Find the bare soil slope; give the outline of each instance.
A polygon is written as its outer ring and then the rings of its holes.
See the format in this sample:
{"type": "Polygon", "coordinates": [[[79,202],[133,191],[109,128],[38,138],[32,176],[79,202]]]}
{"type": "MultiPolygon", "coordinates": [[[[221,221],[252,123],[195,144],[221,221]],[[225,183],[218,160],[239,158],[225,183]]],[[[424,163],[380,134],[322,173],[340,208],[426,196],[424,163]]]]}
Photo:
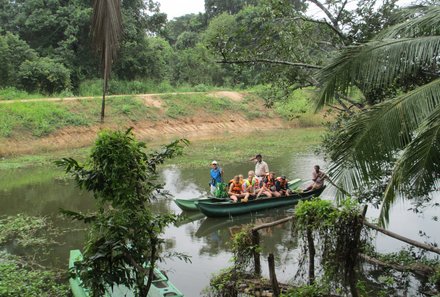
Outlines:
{"type": "MultiPolygon", "coordinates": [[[[132,127],[134,132],[140,139],[153,142],[179,138],[186,138],[190,140],[216,138],[238,133],[244,137],[253,137],[260,131],[288,128],[292,123],[285,121],[266,110],[261,99],[256,107],[261,115],[250,120],[248,115],[238,110],[234,111],[226,110],[221,113],[210,114],[205,111],[197,111],[194,115],[177,119],[167,117],[164,112],[166,103],[156,94],[135,95],[141,99],[146,106],[155,108],[158,118],[154,120],[132,121],[127,121],[123,123],[112,123],[110,118],[107,119],[108,123],[102,125],[98,123],[90,126],[73,127],[73,126],[63,128],[43,137],[34,137],[27,135],[20,137],[0,139],[0,156],[17,155],[51,151],[88,146],[92,144],[98,132],[103,129],[124,129],[132,127]]],[[[217,98],[221,97],[238,103],[245,98],[244,94],[235,92],[222,92],[211,92],[209,95],[217,98]]],[[[73,98],[63,99],[67,105],[73,100],[97,100],[84,97],[82,98],[73,98]]],[[[41,99],[45,101],[60,101],[60,99],[41,99]]]]}

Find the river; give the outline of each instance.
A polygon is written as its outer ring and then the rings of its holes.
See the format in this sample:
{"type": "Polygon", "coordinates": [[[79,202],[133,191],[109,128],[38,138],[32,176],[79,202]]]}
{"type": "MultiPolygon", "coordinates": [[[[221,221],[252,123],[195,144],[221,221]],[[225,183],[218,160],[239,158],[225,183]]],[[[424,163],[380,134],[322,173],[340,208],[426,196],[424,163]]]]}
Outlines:
{"type": "MultiPolygon", "coordinates": [[[[201,295],[201,291],[207,286],[212,275],[221,269],[231,265],[231,256],[229,244],[232,235],[242,224],[268,222],[290,215],[293,209],[289,207],[228,219],[209,219],[197,214],[186,213],[188,219],[177,226],[168,227],[164,235],[167,249],[183,253],[191,257],[192,264],[177,260],[168,260],[160,265],[161,269],[165,270],[173,284],[189,297],[201,295]]],[[[85,232],[81,227],[59,217],[59,208],[85,212],[93,208],[93,200],[90,194],[80,191],[70,179],[52,179],[54,168],[38,167],[33,168],[0,171],[0,180],[7,181],[0,190],[0,215],[13,215],[21,213],[48,216],[52,218],[56,226],[63,228],[67,225],[80,229],[68,232],[59,239],[61,245],[55,245],[50,253],[46,264],[67,268],[69,249],[82,249],[85,232]]],[[[262,232],[262,258],[263,274],[267,274],[267,257],[270,252],[276,255],[277,276],[280,281],[292,281],[298,260],[297,240],[291,233],[290,223],[262,232]]],[[[426,209],[423,215],[417,214],[407,210],[411,205],[401,201],[392,208],[388,229],[417,240],[424,241],[425,237],[420,239],[419,230],[424,230],[430,237],[429,242],[440,242],[439,222],[430,219],[438,213],[438,208],[426,209]]],[[[165,189],[178,198],[192,198],[204,195],[208,189],[210,160],[207,160],[207,167],[184,169],[169,165],[160,171],[165,183],[165,189]]],[[[314,164],[324,165],[324,161],[309,152],[281,158],[266,160],[271,168],[279,175],[283,174],[291,178],[301,178],[309,181],[314,164]]],[[[390,252],[403,245],[398,241],[379,235],[375,241],[379,251],[390,252]]],[[[254,167],[250,161],[224,167],[226,177],[229,178],[236,174],[245,174],[254,167]]],[[[182,213],[171,199],[163,199],[154,204],[156,211],[171,211],[177,213],[182,213]]],[[[371,219],[377,218],[378,210],[370,207],[367,216],[371,219]]],[[[329,188],[322,194],[326,199],[333,199],[334,190],[329,188]]],[[[21,251],[10,251],[17,253],[21,251]]]]}

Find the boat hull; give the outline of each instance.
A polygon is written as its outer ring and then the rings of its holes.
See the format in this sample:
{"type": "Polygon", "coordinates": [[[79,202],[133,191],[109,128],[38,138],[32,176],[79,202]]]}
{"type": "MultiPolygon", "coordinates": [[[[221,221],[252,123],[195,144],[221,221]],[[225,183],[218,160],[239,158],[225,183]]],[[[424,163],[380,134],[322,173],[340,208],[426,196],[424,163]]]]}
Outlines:
{"type": "Polygon", "coordinates": [[[180,208],[184,211],[200,211],[197,207],[197,203],[201,201],[206,202],[214,202],[212,203],[219,202],[224,202],[225,200],[229,200],[229,198],[196,198],[192,199],[174,199],[174,201],[179,208],[180,208]]]}
{"type": "Polygon", "coordinates": [[[321,194],[326,187],[320,189],[303,193],[295,193],[289,196],[268,198],[263,198],[255,200],[251,200],[246,203],[240,202],[236,203],[228,202],[208,202],[200,201],[196,204],[200,211],[208,217],[227,217],[240,215],[259,211],[274,208],[296,204],[299,200],[311,198],[313,196],[317,196],[321,194]]]}
{"type": "MultiPolygon", "coordinates": [[[[200,202],[211,202],[216,203],[221,202],[225,202],[229,201],[229,198],[221,198],[209,197],[208,198],[204,198],[182,199],[174,199],[174,201],[178,207],[184,211],[199,211],[197,204],[200,202]]],[[[302,180],[300,179],[296,179],[294,180],[293,180],[288,183],[288,187],[293,190],[297,188],[301,184],[302,180]]]]}
{"type": "MultiPolygon", "coordinates": [[[[147,296],[150,297],[184,297],[184,295],[168,281],[168,279],[160,270],[155,268],[154,271],[154,279],[150,288],[150,290],[147,296]]],[[[87,289],[82,286],[82,281],[77,277],[71,277],[69,280],[70,287],[74,297],[89,297],[93,294],[87,289]]],[[[133,292],[127,288],[123,286],[119,285],[120,286],[115,286],[104,295],[104,297],[134,297],[133,292]]],[[[73,270],[75,266],[75,262],[82,260],[82,253],[78,250],[71,250],[69,260],[69,270],[73,270]]]]}

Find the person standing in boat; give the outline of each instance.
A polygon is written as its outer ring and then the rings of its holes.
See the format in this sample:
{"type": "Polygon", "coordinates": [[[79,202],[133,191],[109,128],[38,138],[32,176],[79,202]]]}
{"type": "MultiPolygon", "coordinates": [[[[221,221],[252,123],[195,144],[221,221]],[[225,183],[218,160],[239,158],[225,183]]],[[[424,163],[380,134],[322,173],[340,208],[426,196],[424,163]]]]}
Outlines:
{"type": "Polygon", "coordinates": [[[224,173],[222,168],[219,167],[217,161],[213,160],[211,164],[210,175],[211,179],[210,186],[210,191],[212,195],[214,195],[218,184],[222,182],[224,173]]]}
{"type": "Polygon", "coordinates": [[[257,155],[249,160],[254,161],[255,161],[255,175],[257,178],[261,186],[263,180],[269,172],[269,168],[267,163],[264,160],[263,162],[262,156],[261,154],[257,154],[257,155]]]}
{"type": "Polygon", "coordinates": [[[324,181],[327,177],[327,176],[324,172],[320,170],[320,166],[319,165],[315,165],[314,168],[314,170],[312,174],[312,179],[313,183],[304,190],[305,192],[322,188],[324,185],[324,181]]]}

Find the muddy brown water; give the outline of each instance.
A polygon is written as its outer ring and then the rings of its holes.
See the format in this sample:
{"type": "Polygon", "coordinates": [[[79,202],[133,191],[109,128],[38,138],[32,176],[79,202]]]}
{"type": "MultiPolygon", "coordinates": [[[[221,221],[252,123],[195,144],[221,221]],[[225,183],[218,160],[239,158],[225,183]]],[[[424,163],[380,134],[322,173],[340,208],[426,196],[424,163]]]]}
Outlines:
{"type": "MultiPolygon", "coordinates": [[[[230,243],[232,234],[245,224],[254,223],[259,224],[282,218],[292,213],[292,206],[232,218],[216,219],[206,218],[196,213],[184,213],[188,218],[177,226],[170,226],[164,235],[167,249],[187,254],[191,259],[192,263],[171,259],[159,264],[162,269],[166,271],[173,284],[187,296],[200,296],[203,289],[208,286],[211,275],[231,265],[230,243]]],[[[58,227],[82,227],[59,217],[59,208],[81,211],[93,210],[93,200],[90,194],[78,189],[72,180],[41,179],[57,168],[29,168],[16,170],[0,171],[0,179],[7,179],[12,182],[0,189],[0,216],[22,214],[50,216],[58,227]]],[[[298,258],[297,240],[291,231],[291,222],[261,232],[263,274],[267,275],[267,257],[270,252],[276,255],[277,277],[281,282],[294,281],[298,258]]],[[[391,221],[388,229],[408,237],[424,241],[419,235],[419,230],[424,230],[430,237],[429,242],[440,242],[439,223],[430,219],[438,214],[438,209],[426,209],[423,215],[416,214],[407,210],[411,204],[400,202],[393,207],[390,217],[391,221]]],[[[161,170],[166,189],[177,198],[192,198],[205,195],[208,189],[209,175],[209,164],[206,168],[182,169],[175,166],[169,166],[161,170]]],[[[312,154],[304,153],[282,158],[266,160],[273,171],[294,178],[310,179],[312,169],[315,164],[325,165],[322,159],[312,154]]],[[[51,251],[45,264],[61,267],[67,267],[69,250],[82,248],[86,231],[80,229],[75,231],[69,231],[60,238],[61,245],[55,245],[51,251]]],[[[393,251],[404,245],[397,241],[380,235],[374,240],[380,251],[393,251]]],[[[235,174],[245,174],[254,167],[250,161],[224,167],[226,177],[230,178],[235,174]]],[[[170,198],[156,202],[154,206],[157,211],[183,213],[170,198]]],[[[334,190],[329,187],[322,195],[327,199],[334,199],[334,190]]],[[[368,213],[370,219],[376,218],[379,212],[370,206],[368,213]]],[[[25,252],[9,247],[10,252],[19,254],[25,252]]]]}

